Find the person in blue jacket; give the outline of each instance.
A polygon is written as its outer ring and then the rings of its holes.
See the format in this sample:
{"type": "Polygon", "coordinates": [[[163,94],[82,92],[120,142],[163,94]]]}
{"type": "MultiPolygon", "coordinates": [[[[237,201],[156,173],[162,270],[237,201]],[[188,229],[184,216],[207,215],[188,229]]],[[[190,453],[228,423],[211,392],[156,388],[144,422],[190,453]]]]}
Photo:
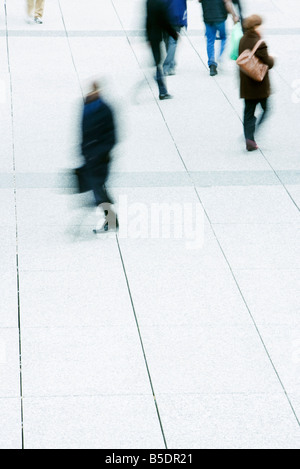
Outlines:
{"type": "Polygon", "coordinates": [[[106,219],[105,223],[101,230],[94,230],[94,232],[107,231],[118,228],[118,219],[112,207],[113,201],[106,191],[105,185],[108,178],[111,159],[111,152],[116,143],[116,129],[114,115],[112,109],[103,99],[100,93],[100,87],[97,81],[92,84],[92,89],[85,99],[82,118],[82,133],[81,150],[85,161],[86,189],[93,191],[95,199],[95,204],[103,209],[106,219]]]}
{"type": "MultiPolygon", "coordinates": [[[[183,27],[187,28],[188,23],[187,16],[187,0],[166,0],[168,6],[169,16],[173,28],[177,31],[178,35],[183,27]]],[[[174,75],[176,66],[175,57],[177,46],[177,41],[171,36],[165,33],[164,40],[166,45],[167,55],[165,60],[163,66],[164,75],[174,75]]]]}

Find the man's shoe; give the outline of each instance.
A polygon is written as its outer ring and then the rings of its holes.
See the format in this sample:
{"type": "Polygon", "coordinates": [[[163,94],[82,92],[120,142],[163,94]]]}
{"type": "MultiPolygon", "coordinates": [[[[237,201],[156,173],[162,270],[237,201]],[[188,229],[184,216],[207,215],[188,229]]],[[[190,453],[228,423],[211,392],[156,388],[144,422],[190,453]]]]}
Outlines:
{"type": "Polygon", "coordinates": [[[35,16],[34,21],[36,24],[43,24],[43,21],[40,19],[42,18],[36,17],[35,16]]]}
{"type": "Polygon", "coordinates": [[[34,17],[32,16],[27,15],[25,21],[29,24],[34,24],[34,17]]]}
{"type": "Polygon", "coordinates": [[[172,96],[169,94],[167,93],[163,95],[159,95],[159,99],[162,100],[172,99],[172,96]]]}
{"type": "Polygon", "coordinates": [[[113,232],[117,233],[119,230],[119,224],[117,219],[115,226],[109,226],[109,223],[107,222],[99,229],[94,229],[93,232],[95,234],[104,234],[109,232],[113,232]]]}
{"type": "Polygon", "coordinates": [[[210,76],[214,76],[218,74],[217,70],[217,66],[215,65],[210,65],[210,76]]]}
{"type": "Polygon", "coordinates": [[[176,73],[174,69],[172,69],[164,71],[164,75],[167,76],[174,76],[176,73]]]}
{"type": "Polygon", "coordinates": [[[258,150],[258,146],[255,141],[249,140],[251,139],[246,139],[246,147],[247,151],[253,151],[258,150]]]}

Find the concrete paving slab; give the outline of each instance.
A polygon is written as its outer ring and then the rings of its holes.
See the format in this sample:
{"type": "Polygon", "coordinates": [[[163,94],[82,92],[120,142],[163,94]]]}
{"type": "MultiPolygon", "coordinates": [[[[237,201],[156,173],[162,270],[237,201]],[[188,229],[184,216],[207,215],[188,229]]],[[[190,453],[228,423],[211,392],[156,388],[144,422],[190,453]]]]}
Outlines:
{"type": "Polygon", "coordinates": [[[10,328],[0,327],[0,374],[1,378],[0,383],[0,398],[18,398],[20,395],[20,374],[19,351],[19,330],[16,328],[10,328]]]}
{"type": "Polygon", "coordinates": [[[71,326],[66,328],[24,328],[22,340],[23,346],[23,388],[25,397],[77,396],[143,394],[151,396],[151,389],[136,328],[132,326],[75,328],[71,326]]]}
{"type": "Polygon", "coordinates": [[[233,269],[242,269],[246,268],[251,269],[299,269],[299,247],[298,243],[299,231],[300,226],[297,224],[239,225],[220,224],[213,226],[233,269]]]}
{"type": "Polygon", "coordinates": [[[299,270],[271,270],[263,269],[261,270],[235,270],[235,276],[257,325],[271,325],[280,327],[282,325],[299,326],[300,320],[298,312],[300,289],[299,270]]]}
{"type": "Polygon", "coordinates": [[[15,228],[16,221],[15,206],[15,195],[13,189],[1,189],[0,208],[0,226],[5,227],[11,227],[15,228]]]}
{"type": "Polygon", "coordinates": [[[123,271],[121,265],[109,269],[107,265],[100,269],[102,273],[98,272],[93,274],[87,271],[85,277],[89,282],[83,281],[82,272],[69,272],[67,276],[65,272],[44,271],[20,272],[20,292],[22,299],[22,327],[29,327],[74,327],[88,327],[128,325],[134,326],[132,311],[123,271]]]}
{"type": "Polygon", "coordinates": [[[225,395],[211,394],[176,395],[162,394],[157,397],[165,427],[166,438],[170,449],[182,449],[186,448],[199,449],[263,449],[287,448],[294,449],[299,447],[299,428],[290,408],[287,404],[284,394],[263,394],[259,393],[249,394],[234,393],[225,395]]]}
{"type": "Polygon", "coordinates": [[[2,448],[14,450],[22,450],[22,440],[21,417],[21,404],[19,398],[0,398],[0,407],[1,421],[2,423],[0,431],[0,447],[2,448]]]}
{"type": "Polygon", "coordinates": [[[269,325],[267,326],[261,326],[260,328],[264,341],[281,379],[285,389],[288,394],[300,395],[300,380],[299,376],[300,364],[300,341],[299,326],[291,325],[281,325],[281,327],[269,325]]]}
{"type": "Polygon", "coordinates": [[[4,327],[11,328],[18,328],[18,316],[17,277],[15,270],[9,270],[7,271],[0,271],[0,289],[1,301],[0,324],[0,328],[4,327]]]}
{"type": "Polygon", "coordinates": [[[36,398],[24,398],[24,410],[25,420],[24,435],[26,447],[33,449],[113,449],[154,449],[164,449],[164,444],[156,413],[153,397],[146,395],[100,395],[96,396],[79,396],[36,398]],[[57,428],[63,427],[64,431],[58,433],[57,428]]]}
{"type": "Polygon", "coordinates": [[[16,231],[14,226],[0,226],[0,235],[1,257],[0,270],[1,272],[16,271],[16,231]]]}
{"type": "Polygon", "coordinates": [[[70,229],[47,226],[43,226],[37,228],[34,232],[29,228],[24,227],[20,229],[19,236],[19,252],[20,270],[34,271],[72,271],[76,272],[88,269],[88,272],[98,272],[99,268],[107,266],[113,268],[116,264],[120,266],[120,260],[115,239],[105,239],[105,242],[101,242],[92,232],[92,227],[88,227],[80,234],[77,226],[70,226],[70,229]]]}
{"type": "Polygon", "coordinates": [[[285,190],[282,186],[270,187],[262,187],[253,186],[249,187],[226,187],[198,188],[197,190],[212,223],[294,223],[299,217],[299,211],[285,190]]]}
{"type": "Polygon", "coordinates": [[[251,393],[280,392],[281,386],[262,345],[254,326],[225,326],[221,325],[203,326],[168,326],[162,327],[141,327],[145,349],[154,387],[158,395],[166,393],[175,395],[204,393],[208,394],[217,393],[251,393]]]}

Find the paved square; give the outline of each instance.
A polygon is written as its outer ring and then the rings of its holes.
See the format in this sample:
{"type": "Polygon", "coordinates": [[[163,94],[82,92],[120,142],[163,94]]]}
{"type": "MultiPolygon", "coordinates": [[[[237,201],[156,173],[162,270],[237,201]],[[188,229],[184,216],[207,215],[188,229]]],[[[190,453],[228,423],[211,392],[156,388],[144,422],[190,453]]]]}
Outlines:
{"type": "MultiPolygon", "coordinates": [[[[272,74],[272,114],[258,138],[260,150],[251,155],[245,151],[242,133],[243,104],[239,97],[237,70],[228,53],[217,78],[208,75],[204,29],[200,6],[196,0],[188,0],[189,27],[179,41],[177,75],[168,78],[168,86],[174,100],[159,102],[149,49],[144,38],[144,0],[47,0],[43,25],[32,25],[25,23],[25,0],[2,0],[0,12],[0,449],[96,449],[212,449],[300,449],[300,137],[299,126],[300,104],[300,0],[244,0],[246,14],[259,13],[265,18],[264,31],[271,53],[278,57],[272,74]],[[82,100],[90,77],[101,76],[105,95],[116,110],[119,137],[108,187],[122,211],[120,218],[122,229],[117,235],[92,236],[98,213],[87,210],[88,198],[74,194],[70,169],[79,164],[79,129],[82,100]]],[[[230,18],[227,25],[229,33],[233,23],[230,18]]]]}

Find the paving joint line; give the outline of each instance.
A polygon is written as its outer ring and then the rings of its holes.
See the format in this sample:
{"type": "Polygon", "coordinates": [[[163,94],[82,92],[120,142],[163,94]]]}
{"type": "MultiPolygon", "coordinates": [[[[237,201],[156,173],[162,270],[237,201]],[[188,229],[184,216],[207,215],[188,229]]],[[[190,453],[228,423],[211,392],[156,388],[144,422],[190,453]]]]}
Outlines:
{"type": "MultiPolygon", "coordinates": [[[[143,355],[146,368],[151,389],[156,411],[157,416],[162,436],[166,450],[168,447],[161,417],[155,391],[147,358],[140,328],[136,310],[134,304],[129,281],[122,253],[121,247],[119,241],[117,234],[116,236],[117,244],[125,278],[130,299],[135,320],[138,333],[143,355]]],[[[141,70],[139,62],[126,32],[113,0],[110,1],[120,24],[125,34],[127,41],[132,52],[141,70]]],[[[144,72],[142,71],[145,79],[154,97],[150,84],[144,72]]]]}
{"type": "Polygon", "coordinates": [[[21,439],[22,449],[25,449],[24,440],[24,418],[23,395],[23,377],[22,354],[22,338],[21,315],[20,292],[20,281],[19,258],[19,249],[18,242],[19,238],[18,231],[18,223],[17,200],[16,173],[15,148],[14,145],[14,118],[13,95],[13,89],[10,59],[8,28],[7,0],[4,1],[6,33],[6,44],[7,58],[10,92],[10,98],[11,118],[12,126],[11,130],[12,134],[12,147],[13,169],[14,193],[15,226],[16,255],[16,267],[17,293],[18,315],[19,346],[19,375],[20,397],[20,403],[21,433],[21,439]]]}

